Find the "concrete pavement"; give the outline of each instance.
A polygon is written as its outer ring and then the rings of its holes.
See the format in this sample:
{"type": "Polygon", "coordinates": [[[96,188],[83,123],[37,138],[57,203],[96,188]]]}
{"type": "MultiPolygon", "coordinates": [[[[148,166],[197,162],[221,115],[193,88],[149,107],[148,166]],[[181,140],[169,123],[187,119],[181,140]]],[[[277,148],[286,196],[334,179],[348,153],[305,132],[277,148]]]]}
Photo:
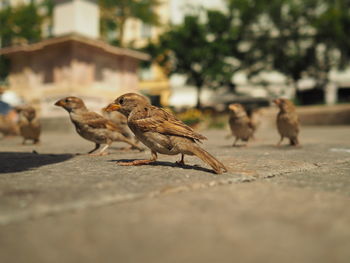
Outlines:
{"type": "Polygon", "coordinates": [[[350,159],[350,126],[302,127],[301,148],[275,147],[278,137],[274,129],[263,127],[257,134],[257,139],[248,147],[231,148],[232,139],[225,139],[227,131],[211,130],[201,132],[209,138],[202,146],[228,166],[229,172],[222,175],[216,175],[196,157],[186,157],[187,166],[183,168],[173,164],[179,157],[159,155],[159,161],[155,165],[138,167],[121,167],[115,165],[115,161],[148,158],[150,152],[120,151],[124,144],[118,143],[110,150],[110,155],[101,157],[75,156],[75,152],[87,152],[93,145],[71,132],[45,132],[40,146],[21,146],[19,137],[0,142],[0,262],[7,262],[248,262],[347,262],[350,257],[350,159]]]}

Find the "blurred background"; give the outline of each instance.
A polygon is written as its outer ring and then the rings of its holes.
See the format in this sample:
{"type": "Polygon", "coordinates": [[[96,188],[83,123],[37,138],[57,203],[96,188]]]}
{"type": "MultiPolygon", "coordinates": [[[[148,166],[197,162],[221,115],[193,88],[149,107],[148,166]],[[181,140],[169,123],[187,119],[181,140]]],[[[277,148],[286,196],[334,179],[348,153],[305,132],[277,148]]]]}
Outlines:
{"type": "Polygon", "coordinates": [[[91,109],[98,111],[109,102],[124,92],[139,92],[149,97],[154,105],[166,107],[182,113],[181,117],[190,122],[209,112],[211,116],[225,111],[229,103],[238,102],[244,104],[248,110],[270,105],[271,98],[282,97],[290,98],[298,105],[318,105],[317,112],[322,112],[325,106],[350,103],[350,75],[349,66],[350,44],[350,2],[345,0],[190,0],[6,0],[0,0],[0,56],[1,114],[7,114],[10,108],[24,103],[34,105],[42,119],[65,116],[65,112],[52,105],[56,100],[69,95],[81,97],[91,109]]]}

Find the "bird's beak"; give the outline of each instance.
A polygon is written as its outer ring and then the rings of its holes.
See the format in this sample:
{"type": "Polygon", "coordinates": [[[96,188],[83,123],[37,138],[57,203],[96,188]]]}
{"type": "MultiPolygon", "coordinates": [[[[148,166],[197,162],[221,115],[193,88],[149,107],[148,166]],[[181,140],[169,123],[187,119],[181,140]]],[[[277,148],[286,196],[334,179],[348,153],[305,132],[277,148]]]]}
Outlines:
{"type": "Polygon", "coordinates": [[[54,105],[63,107],[64,105],[63,101],[62,100],[58,100],[54,105]]]}
{"type": "Polygon", "coordinates": [[[233,111],[236,109],[236,106],[232,104],[230,106],[229,104],[229,109],[233,111]]]}
{"type": "Polygon", "coordinates": [[[117,111],[121,108],[121,105],[119,104],[112,103],[110,104],[105,108],[104,107],[104,111],[108,112],[117,111]]]}
{"type": "Polygon", "coordinates": [[[274,101],[273,99],[273,104],[274,102],[277,106],[278,105],[280,104],[280,100],[279,99],[275,99],[274,101]]]}

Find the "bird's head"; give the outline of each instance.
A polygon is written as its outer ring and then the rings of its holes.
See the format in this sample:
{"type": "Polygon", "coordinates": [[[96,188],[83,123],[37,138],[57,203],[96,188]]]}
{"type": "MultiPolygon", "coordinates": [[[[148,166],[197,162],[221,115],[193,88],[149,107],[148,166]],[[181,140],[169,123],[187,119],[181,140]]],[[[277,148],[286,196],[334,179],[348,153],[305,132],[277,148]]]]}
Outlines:
{"type": "Polygon", "coordinates": [[[28,121],[32,121],[36,116],[36,112],[34,108],[30,106],[29,106],[22,111],[23,115],[27,118],[28,121]]]}
{"type": "Polygon", "coordinates": [[[36,110],[31,106],[19,106],[14,109],[18,112],[18,113],[24,117],[29,121],[33,120],[36,116],[36,110]]]}
{"type": "Polygon", "coordinates": [[[240,104],[236,103],[234,104],[230,104],[228,107],[231,114],[236,115],[240,115],[245,114],[245,110],[243,106],[240,104]]]}
{"type": "Polygon", "coordinates": [[[118,111],[125,115],[125,116],[129,116],[130,112],[136,107],[140,105],[150,104],[149,103],[148,99],[141,95],[134,93],[128,93],[121,96],[114,100],[114,102],[108,105],[104,110],[108,112],[117,111],[118,111]]]}
{"type": "Polygon", "coordinates": [[[283,98],[279,98],[272,101],[279,107],[282,112],[290,112],[295,110],[295,106],[294,105],[290,100],[283,98]]]}
{"type": "Polygon", "coordinates": [[[69,97],[63,98],[57,101],[55,104],[57,106],[63,107],[65,109],[69,112],[71,112],[80,109],[86,109],[86,107],[84,103],[80,98],[71,96],[69,97]]]}

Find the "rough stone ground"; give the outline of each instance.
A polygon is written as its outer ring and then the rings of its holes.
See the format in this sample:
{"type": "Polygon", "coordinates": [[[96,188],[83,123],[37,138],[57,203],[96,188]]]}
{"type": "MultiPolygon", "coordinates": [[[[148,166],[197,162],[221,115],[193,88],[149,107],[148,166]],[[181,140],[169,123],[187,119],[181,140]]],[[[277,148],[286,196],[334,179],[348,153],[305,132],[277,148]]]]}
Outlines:
{"type": "Polygon", "coordinates": [[[136,167],[122,167],[115,164],[115,160],[127,160],[148,158],[150,152],[122,151],[123,144],[117,142],[108,156],[96,157],[74,154],[90,150],[94,145],[82,139],[70,130],[44,133],[40,146],[21,146],[21,138],[12,138],[0,141],[0,262],[350,262],[350,126],[303,127],[300,139],[303,144],[302,148],[276,147],[277,133],[272,127],[258,130],[257,139],[248,147],[231,147],[233,139],[226,139],[227,131],[211,130],[201,132],[209,138],[202,146],[228,166],[230,172],[220,175],[213,174],[207,166],[194,157],[186,157],[187,167],[179,167],[173,164],[179,157],[159,155],[159,160],[155,165],[136,167]]]}

